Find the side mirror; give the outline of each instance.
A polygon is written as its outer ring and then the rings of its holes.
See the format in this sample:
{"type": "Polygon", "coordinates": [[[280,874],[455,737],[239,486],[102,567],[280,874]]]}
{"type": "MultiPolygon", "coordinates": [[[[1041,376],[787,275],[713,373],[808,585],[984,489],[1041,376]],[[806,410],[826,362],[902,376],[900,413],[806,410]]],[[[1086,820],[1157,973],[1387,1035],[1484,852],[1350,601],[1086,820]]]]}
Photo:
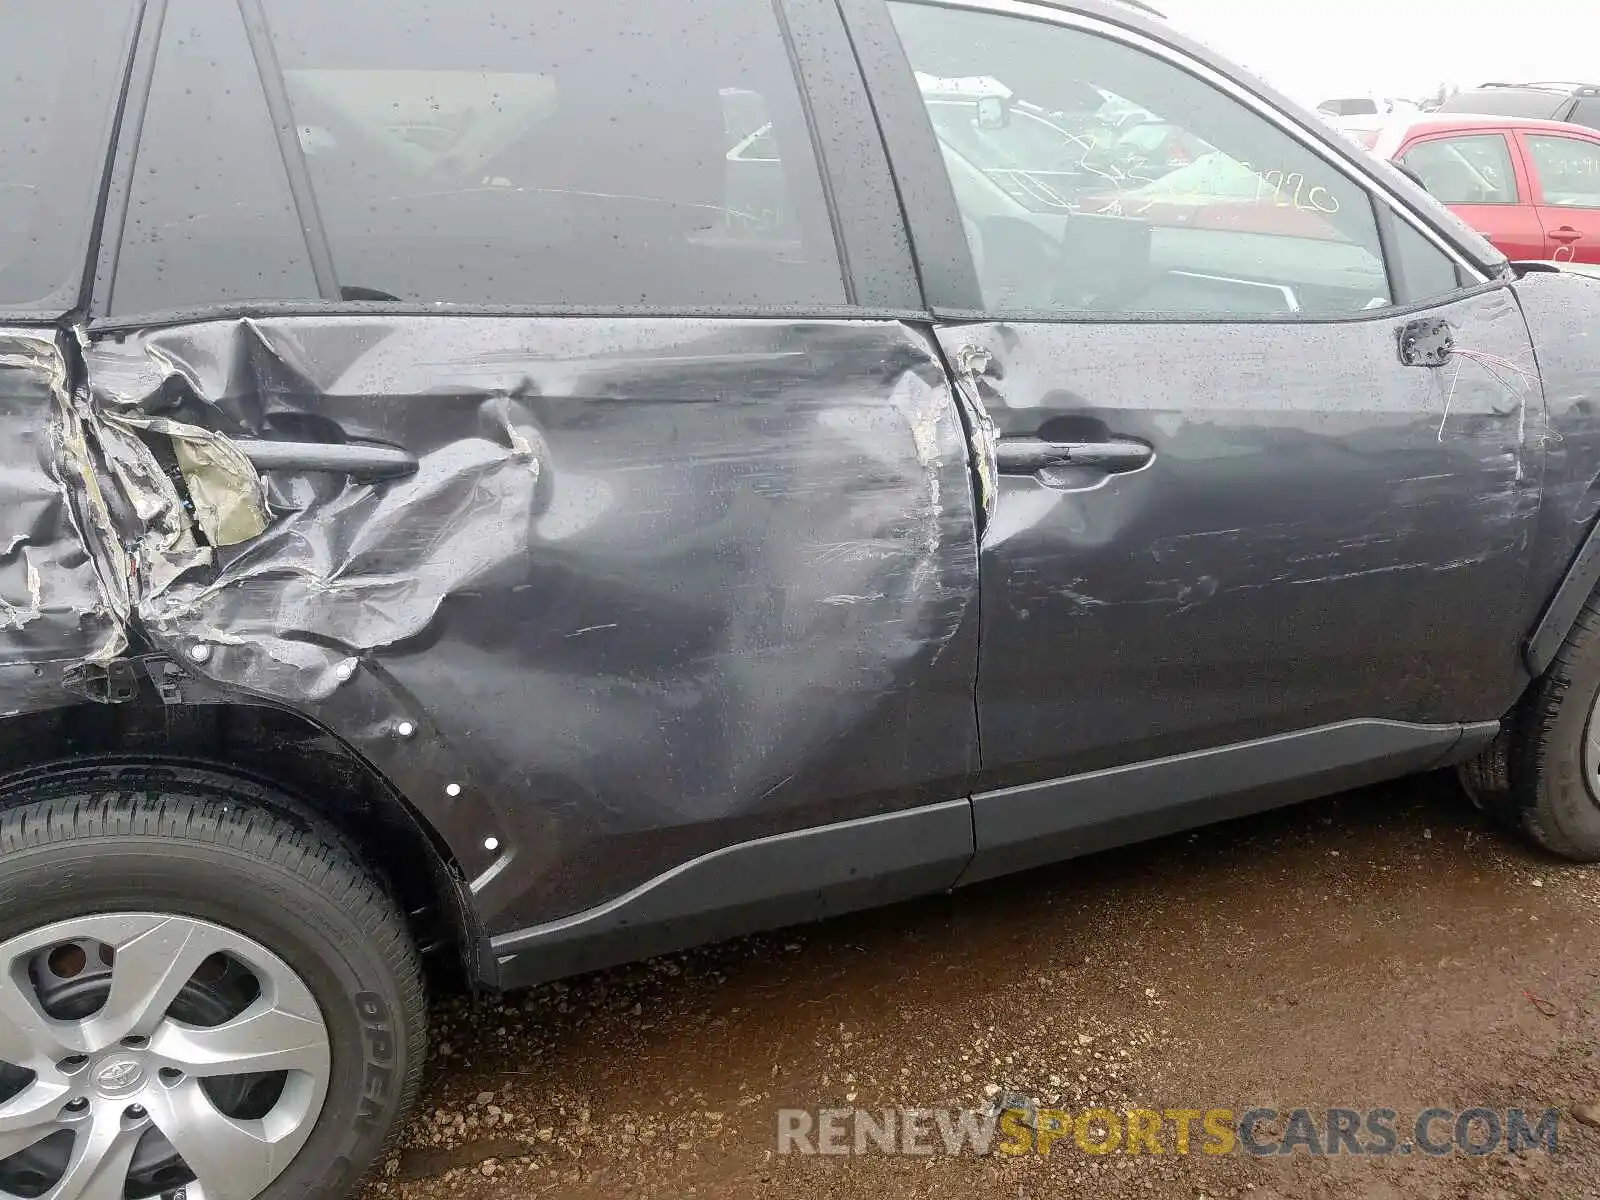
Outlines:
{"type": "Polygon", "coordinates": [[[1009,106],[1002,97],[986,96],[978,99],[976,106],[976,124],[978,128],[988,130],[1006,128],[1009,124],[1009,106]]]}

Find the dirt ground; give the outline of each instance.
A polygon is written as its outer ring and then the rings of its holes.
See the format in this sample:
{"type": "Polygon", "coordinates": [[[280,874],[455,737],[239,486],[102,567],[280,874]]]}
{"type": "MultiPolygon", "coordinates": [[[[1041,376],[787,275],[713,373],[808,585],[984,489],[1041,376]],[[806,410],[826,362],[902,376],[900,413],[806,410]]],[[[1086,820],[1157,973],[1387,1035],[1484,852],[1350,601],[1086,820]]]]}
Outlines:
{"type": "Polygon", "coordinates": [[[1559,864],[1486,827],[1446,777],[1427,777],[1078,861],[925,901],[652,961],[493,1001],[439,1003],[430,1081],[401,1153],[387,1161],[364,1200],[662,1197],[840,1200],[1272,1197],[1470,1200],[1600,1197],[1600,1135],[1570,1111],[1600,1100],[1600,870],[1559,864]],[[776,1154],[779,1108],[984,1107],[997,1087],[1057,1107],[1396,1109],[1561,1108],[1557,1153],[1317,1158],[1171,1153],[1087,1156],[1067,1139],[1048,1156],[808,1156],[776,1154]]]}

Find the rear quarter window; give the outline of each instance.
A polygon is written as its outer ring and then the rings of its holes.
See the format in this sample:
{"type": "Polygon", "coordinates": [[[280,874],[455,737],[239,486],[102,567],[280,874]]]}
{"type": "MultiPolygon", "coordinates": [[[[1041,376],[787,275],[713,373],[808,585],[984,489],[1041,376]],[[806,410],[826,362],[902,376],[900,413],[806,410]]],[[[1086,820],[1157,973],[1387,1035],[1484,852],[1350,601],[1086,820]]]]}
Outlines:
{"type": "Polygon", "coordinates": [[[64,310],[77,302],[104,166],[114,104],[119,93],[132,19],[132,5],[124,0],[6,0],[0,7],[0,309],[64,310]]]}

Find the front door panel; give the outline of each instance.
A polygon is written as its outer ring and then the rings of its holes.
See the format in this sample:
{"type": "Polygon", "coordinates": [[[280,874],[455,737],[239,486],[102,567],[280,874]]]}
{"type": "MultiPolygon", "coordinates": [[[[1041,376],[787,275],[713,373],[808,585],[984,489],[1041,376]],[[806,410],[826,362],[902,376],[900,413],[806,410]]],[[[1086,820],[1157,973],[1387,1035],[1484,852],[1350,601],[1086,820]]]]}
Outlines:
{"type": "Polygon", "coordinates": [[[1006,323],[943,326],[938,334],[951,361],[989,365],[965,380],[981,394],[1004,448],[1008,440],[1141,445],[1154,452],[1146,466],[1059,468],[1003,475],[981,549],[983,624],[979,702],[985,789],[1044,779],[1351,718],[1380,717],[1426,722],[1496,717],[1515,695],[1515,625],[1529,522],[1537,500],[1540,403],[1527,332],[1511,289],[1499,288],[1425,314],[1451,323],[1461,352],[1443,369],[1402,365],[1396,341],[1405,317],[1318,324],[1006,323]]]}

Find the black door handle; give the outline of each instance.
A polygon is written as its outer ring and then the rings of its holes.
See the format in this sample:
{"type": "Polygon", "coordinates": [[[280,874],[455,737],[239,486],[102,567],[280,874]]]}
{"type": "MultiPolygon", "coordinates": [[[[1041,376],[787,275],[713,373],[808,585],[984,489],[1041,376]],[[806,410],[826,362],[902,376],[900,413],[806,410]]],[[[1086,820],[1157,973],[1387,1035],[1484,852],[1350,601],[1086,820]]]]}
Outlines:
{"type": "Polygon", "coordinates": [[[296,442],[235,439],[234,444],[258,470],[280,470],[342,474],[365,480],[383,480],[403,477],[414,473],[418,466],[416,458],[406,450],[387,446],[353,443],[296,442]]]}
{"type": "Polygon", "coordinates": [[[1030,475],[1050,467],[1095,467],[1110,473],[1134,471],[1148,464],[1153,458],[1153,449],[1144,443],[1133,441],[1085,442],[1052,442],[1030,437],[1000,439],[996,448],[999,473],[1030,475]]]}

